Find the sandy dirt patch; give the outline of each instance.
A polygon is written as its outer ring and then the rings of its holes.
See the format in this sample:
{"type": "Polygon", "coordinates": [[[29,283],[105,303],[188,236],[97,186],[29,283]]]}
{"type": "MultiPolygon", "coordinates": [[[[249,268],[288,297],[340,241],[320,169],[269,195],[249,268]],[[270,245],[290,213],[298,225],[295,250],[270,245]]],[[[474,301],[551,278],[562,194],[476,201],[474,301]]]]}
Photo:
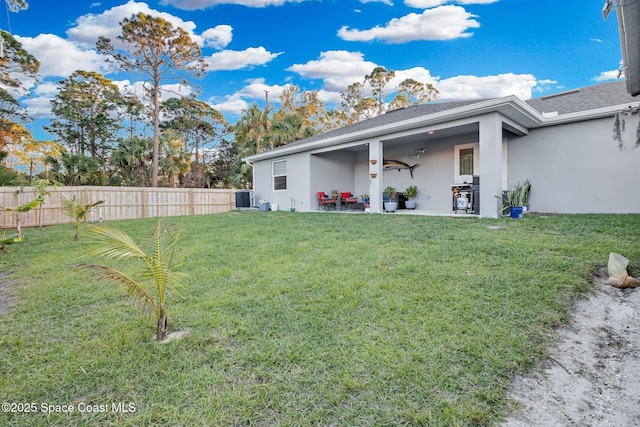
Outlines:
{"type": "Polygon", "coordinates": [[[560,340],[551,350],[548,358],[537,371],[529,375],[514,378],[509,396],[514,405],[514,410],[503,426],[508,427],[603,426],[627,427],[640,426],[640,288],[618,289],[605,284],[606,278],[595,278],[593,295],[578,301],[573,312],[571,325],[559,331],[560,340]]]}

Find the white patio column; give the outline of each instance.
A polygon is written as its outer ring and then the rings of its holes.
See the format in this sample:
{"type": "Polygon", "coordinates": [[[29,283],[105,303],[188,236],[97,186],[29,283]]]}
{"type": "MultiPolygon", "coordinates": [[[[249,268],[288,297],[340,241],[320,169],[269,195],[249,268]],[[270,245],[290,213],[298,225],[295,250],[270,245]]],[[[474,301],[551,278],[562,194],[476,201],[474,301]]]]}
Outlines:
{"type": "Polygon", "coordinates": [[[501,116],[495,112],[481,117],[479,124],[479,138],[480,188],[480,216],[487,217],[497,218],[499,214],[499,208],[501,204],[501,200],[495,197],[501,195],[502,191],[503,156],[502,145],[502,123],[501,116]]]}
{"type": "Polygon", "coordinates": [[[370,205],[370,212],[375,213],[383,213],[382,204],[383,178],[383,143],[380,141],[369,142],[369,183],[370,205]]]}

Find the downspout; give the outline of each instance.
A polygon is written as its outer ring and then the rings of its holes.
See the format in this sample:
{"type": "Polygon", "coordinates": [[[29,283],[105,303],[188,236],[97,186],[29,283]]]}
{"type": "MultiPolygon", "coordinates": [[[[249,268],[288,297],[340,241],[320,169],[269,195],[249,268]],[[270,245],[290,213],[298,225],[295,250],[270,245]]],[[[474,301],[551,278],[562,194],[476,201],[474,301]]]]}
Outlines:
{"type": "Polygon", "coordinates": [[[245,159],[245,164],[251,166],[252,170],[252,185],[251,189],[255,191],[255,171],[254,162],[253,162],[250,160],[245,159]]]}

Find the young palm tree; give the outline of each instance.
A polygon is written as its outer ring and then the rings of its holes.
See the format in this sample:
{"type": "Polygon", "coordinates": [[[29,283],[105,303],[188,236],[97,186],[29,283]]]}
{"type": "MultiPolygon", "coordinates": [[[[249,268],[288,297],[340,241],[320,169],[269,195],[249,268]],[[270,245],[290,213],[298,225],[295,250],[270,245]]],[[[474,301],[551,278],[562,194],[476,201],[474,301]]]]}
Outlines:
{"type": "Polygon", "coordinates": [[[80,222],[87,222],[87,216],[93,207],[94,207],[105,202],[101,200],[93,203],[88,202],[84,199],[77,199],[75,195],[71,200],[62,196],[62,209],[63,213],[73,219],[75,224],[75,233],[74,240],[78,240],[79,236],[80,222]]]}
{"type": "Polygon", "coordinates": [[[95,272],[97,276],[117,285],[123,286],[131,297],[141,304],[144,309],[153,308],[156,320],[157,340],[164,340],[167,336],[167,313],[166,300],[167,290],[181,296],[177,289],[183,287],[181,281],[186,275],[175,270],[184,264],[184,257],[181,253],[183,232],[165,224],[159,220],[157,226],[151,236],[138,245],[133,239],[121,230],[104,226],[91,225],[86,228],[93,237],[98,245],[93,255],[119,261],[131,260],[137,261],[138,267],[133,275],[108,266],[93,264],[80,264],[81,267],[95,272]]]}

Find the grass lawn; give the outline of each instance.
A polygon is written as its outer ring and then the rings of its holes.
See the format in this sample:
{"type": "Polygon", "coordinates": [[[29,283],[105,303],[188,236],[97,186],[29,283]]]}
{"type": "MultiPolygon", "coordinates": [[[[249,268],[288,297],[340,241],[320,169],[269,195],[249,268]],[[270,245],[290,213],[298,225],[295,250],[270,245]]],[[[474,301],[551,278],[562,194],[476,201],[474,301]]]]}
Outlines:
{"type": "MultiPolygon", "coordinates": [[[[567,320],[567,310],[575,296],[588,291],[593,269],[606,263],[611,250],[623,254],[635,264],[640,257],[640,215],[548,216],[527,215],[524,220],[312,213],[232,212],[179,219],[188,235],[189,259],[184,299],[169,298],[169,329],[189,329],[186,337],[163,344],[154,341],[155,323],[151,317],[142,314],[120,289],[83,278],[86,273],[73,267],[76,263],[94,261],[85,256],[91,246],[73,240],[73,225],[25,230],[27,241],[9,247],[10,253],[0,256],[0,271],[8,273],[1,281],[11,281],[2,293],[11,297],[8,313],[0,314],[0,400],[27,405],[37,413],[0,413],[0,425],[34,426],[38,425],[307,426],[492,425],[509,409],[504,396],[512,374],[532,368],[553,338],[553,328],[567,320]],[[73,405],[74,412],[42,413],[47,405],[73,405]]],[[[139,240],[152,232],[156,219],[111,222],[139,240]]]]}

